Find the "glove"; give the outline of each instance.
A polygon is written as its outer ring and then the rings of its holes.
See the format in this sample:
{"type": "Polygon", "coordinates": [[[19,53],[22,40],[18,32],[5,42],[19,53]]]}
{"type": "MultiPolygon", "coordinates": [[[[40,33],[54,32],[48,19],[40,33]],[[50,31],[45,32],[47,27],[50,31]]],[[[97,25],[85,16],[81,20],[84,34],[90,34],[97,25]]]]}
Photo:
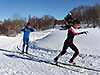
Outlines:
{"type": "Polygon", "coordinates": [[[87,31],[85,31],[81,33],[85,33],[86,35],[90,32],[87,31]]]}

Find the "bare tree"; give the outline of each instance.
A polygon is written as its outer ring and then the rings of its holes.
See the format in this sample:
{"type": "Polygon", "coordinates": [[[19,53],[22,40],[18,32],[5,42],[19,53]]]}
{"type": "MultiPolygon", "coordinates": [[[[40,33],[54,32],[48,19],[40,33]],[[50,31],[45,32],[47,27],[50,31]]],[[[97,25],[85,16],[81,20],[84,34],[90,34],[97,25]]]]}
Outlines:
{"type": "Polygon", "coordinates": [[[87,23],[89,25],[91,23],[93,23],[94,27],[97,25],[98,25],[99,21],[99,15],[100,5],[99,4],[95,4],[93,7],[89,6],[82,6],[82,5],[76,8],[75,8],[72,10],[71,11],[74,17],[81,21],[83,23],[87,23]]]}

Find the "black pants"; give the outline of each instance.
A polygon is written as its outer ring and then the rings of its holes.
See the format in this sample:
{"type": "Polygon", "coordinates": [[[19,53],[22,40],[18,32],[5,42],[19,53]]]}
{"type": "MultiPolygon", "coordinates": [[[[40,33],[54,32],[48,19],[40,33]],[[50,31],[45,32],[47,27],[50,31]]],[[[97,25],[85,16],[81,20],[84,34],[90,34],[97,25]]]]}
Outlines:
{"type": "Polygon", "coordinates": [[[61,56],[65,54],[66,53],[66,49],[69,47],[75,52],[73,56],[70,60],[72,61],[76,58],[79,53],[79,51],[77,47],[72,43],[74,42],[68,42],[67,39],[64,43],[63,49],[61,53],[60,54],[61,56]]]}

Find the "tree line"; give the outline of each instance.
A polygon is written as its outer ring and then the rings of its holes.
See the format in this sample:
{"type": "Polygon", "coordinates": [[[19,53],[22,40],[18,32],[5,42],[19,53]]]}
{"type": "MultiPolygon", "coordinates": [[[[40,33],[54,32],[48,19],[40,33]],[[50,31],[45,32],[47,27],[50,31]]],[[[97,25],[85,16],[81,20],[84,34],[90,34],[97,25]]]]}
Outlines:
{"type": "Polygon", "coordinates": [[[52,16],[48,15],[44,15],[44,16],[40,18],[36,17],[35,16],[31,18],[31,15],[29,15],[29,19],[28,22],[32,25],[30,26],[35,26],[36,30],[39,31],[40,31],[53,28],[55,24],[55,20],[57,20],[52,16]]]}
{"type": "Polygon", "coordinates": [[[71,12],[75,18],[82,22],[84,25],[85,23],[88,24],[89,27],[89,24],[93,24],[94,27],[100,24],[99,22],[100,10],[100,5],[96,3],[95,5],[91,6],[86,6],[80,5],[79,7],[75,8],[72,10],[71,11],[71,12]]]}
{"type": "MultiPolygon", "coordinates": [[[[99,21],[100,9],[100,5],[98,4],[93,5],[95,6],[84,6],[82,5],[78,7],[71,10],[70,12],[72,13],[73,17],[77,19],[83,23],[84,25],[85,23],[89,25],[90,24],[92,23],[94,26],[94,27],[98,25],[99,25],[99,21]]],[[[8,36],[16,36],[20,31],[20,30],[26,26],[26,18],[20,16],[22,15],[19,14],[14,14],[12,19],[9,19],[9,17],[6,21],[6,18],[1,26],[0,24],[0,35],[2,34],[8,36]]],[[[54,28],[54,27],[56,24],[61,25],[59,24],[64,25],[64,19],[62,20],[58,20],[54,18],[55,17],[49,15],[45,15],[42,17],[41,18],[33,16],[32,18],[30,14],[28,20],[28,21],[31,25],[32,29],[34,25],[37,31],[40,31],[48,29],[54,28]]]]}
{"type": "MultiPolygon", "coordinates": [[[[9,19],[9,17],[7,20],[5,19],[3,24],[1,25],[0,26],[0,36],[2,34],[8,36],[16,36],[21,30],[23,28],[26,26],[27,22],[26,23],[26,18],[21,17],[21,15],[19,14],[14,14],[13,17],[13,19],[9,19]]],[[[33,16],[35,17],[31,17],[31,15],[29,15],[29,17],[28,21],[31,25],[32,28],[35,27],[37,31],[43,31],[44,30],[53,28],[56,22],[54,21],[58,21],[52,16],[48,15],[44,15],[44,16],[40,18],[33,16]]]]}

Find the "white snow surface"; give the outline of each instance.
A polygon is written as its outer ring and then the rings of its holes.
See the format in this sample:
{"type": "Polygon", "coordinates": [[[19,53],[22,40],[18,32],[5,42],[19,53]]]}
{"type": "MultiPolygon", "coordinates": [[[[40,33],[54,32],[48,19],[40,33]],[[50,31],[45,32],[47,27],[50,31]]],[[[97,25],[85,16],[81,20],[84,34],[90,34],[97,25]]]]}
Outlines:
{"type": "MultiPolygon", "coordinates": [[[[56,29],[51,29],[39,32],[31,33],[29,47],[29,53],[33,55],[34,56],[32,60],[31,58],[25,56],[18,53],[16,52],[22,52],[18,50],[17,47],[21,47],[19,48],[22,49],[22,44],[23,34],[19,34],[18,36],[14,37],[12,37],[0,36],[0,71],[0,75],[100,75],[100,72],[97,72],[88,70],[87,69],[85,73],[74,72],[74,71],[69,70],[53,65],[47,64],[43,62],[39,62],[39,60],[50,61],[50,60],[53,61],[53,60],[62,50],[63,44],[65,40],[67,37],[67,30],[65,30],[59,31],[61,30],[54,28],[56,29]],[[34,46],[33,39],[35,39],[35,48],[34,46]]],[[[75,36],[74,41],[75,45],[79,48],[80,53],[76,59],[75,60],[76,64],[78,64],[78,65],[90,68],[95,69],[100,71],[100,29],[96,28],[96,29],[91,28],[89,29],[83,29],[80,31],[89,31],[88,35],[83,34],[81,35],[75,36]]],[[[60,62],[67,63],[73,55],[74,51],[69,48],[68,47],[66,54],[59,58],[61,59],[57,60],[60,62]]],[[[65,67],[69,67],[71,66],[67,66],[65,67]]]]}

